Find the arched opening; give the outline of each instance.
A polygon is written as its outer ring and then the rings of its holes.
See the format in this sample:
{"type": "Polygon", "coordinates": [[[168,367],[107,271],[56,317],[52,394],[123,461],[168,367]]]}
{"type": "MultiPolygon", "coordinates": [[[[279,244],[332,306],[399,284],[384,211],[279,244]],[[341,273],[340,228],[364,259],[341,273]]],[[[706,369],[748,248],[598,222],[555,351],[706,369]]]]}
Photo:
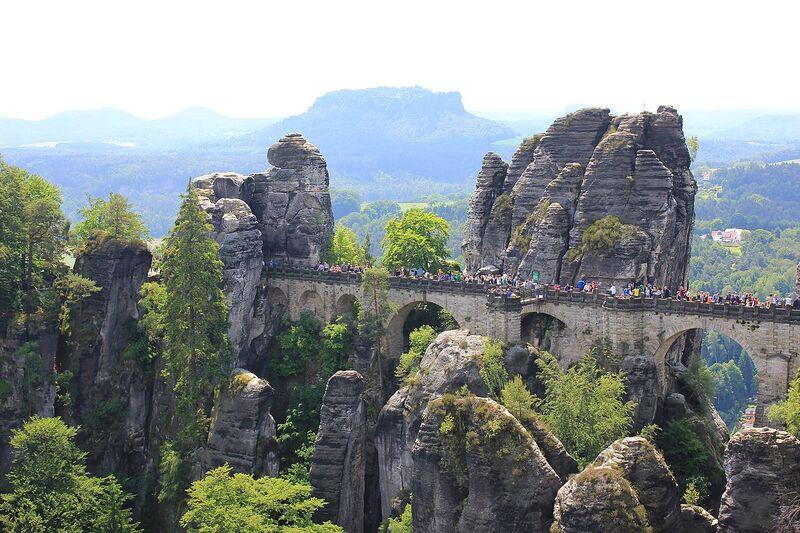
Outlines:
{"type": "Polygon", "coordinates": [[[715,409],[731,431],[743,424],[752,426],[755,422],[755,408],[758,389],[758,372],[751,357],[738,342],[715,331],[702,331],[701,354],[702,360],[713,376],[715,387],[713,402],[715,409]]]}
{"type": "Polygon", "coordinates": [[[564,322],[548,314],[532,312],[527,314],[522,317],[521,328],[521,338],[523,342],[532,345],[538,349],[547,351],[554,354],[560,355],[568,342],[570,334],[564,322]]]}
{"type": "Polygon", "coordinates": [[[710,400],[730,431],[743,427],[751,427],[756,424],[756,409],[759,384],[758,370],[755,362],[738,341],[718,331],[693,328],[684,331],[669,338],[656,355],[656,363],[665,365],[662,372],[664,386],[669,386],[668,373],[675,377],[672,392],[682,393],[688,402],[697,404],[703,394],[710,400]]]}
{"type": "Polygon", "coordinates": [[[351,294],[344,294],[337,299],[335,312],[336,312],[335,318],[341,318],[347,322],[349,322],[355,319],[357,314],[357,300],[355,296],[351,294]]]}
{"type": "Polygon", "coordinates": [[[412,331],[424,325],[430,326],[438,333],[448,330],[458,329],[459,325],[451,313],[445,309],[438,305],[430,302],[420,302],[412,307],[409,311],[405,319],[402,330],[403,340],[403,350],[406,351],[409,345],[409,338],[412,331]]]}
{"type": "MultiPolygon", "coordinates": [[[[387,348],[386,371],[385,375],[393,375],[399,357],[409,349],[409,337],[411,332],[423,325],[429,325],[437,332],[453,329],[458,329],[460,326],[449,311],[436,304],[429,302],[417,301],[406,304],[396,311],[387,324],[386,333],[387,348]]],[[[390,388],[392,392],[398,388],[394,382],[390,388]]]]}
{"type": "Polygon", "coordinates": [[[323,312],[322,299],[316,291],[308,290],[301,295],[300,302],[300,306],[301,312],[308,311],[314,313],[317,318],[321,320],[323,317],[323,312]]]}

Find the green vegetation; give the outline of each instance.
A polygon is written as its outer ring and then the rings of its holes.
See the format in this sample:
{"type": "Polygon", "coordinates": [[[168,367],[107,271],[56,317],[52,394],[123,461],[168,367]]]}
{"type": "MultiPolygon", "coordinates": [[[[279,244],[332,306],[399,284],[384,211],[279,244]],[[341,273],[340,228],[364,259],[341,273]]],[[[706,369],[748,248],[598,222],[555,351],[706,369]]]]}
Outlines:
{"type": "Polygon", "coordinates": [[[709,476],[708,457],[708,452],[689,421],[685,420],[670,421],[657,436],[656,443],[662,451],[666,462],[675,476],[681,490],[686,491],[691,484],[699,494],[699,500],[704,501],[708,496],[708,481],[709,476]]]}
{"type": "Polygon", "coordinates": [[[623,371],[613,372],[605,370],[599,365],[597,352],[593,350],[568,369],[563,370],[554,356],[544,351],[536,361],[539,371],[539,377],[546,389],[540,408],[542,419],[575,458],[581,467],[585,467],[604,449],[615,440],[626,435],[630,429],[635,406],[631,401],[625,402],[625,376],[623,371]]]}
{"type": "Polygon", "coordinates": [[[313,513],[324,505],[324,501],[311,496],[311,487],[306,484],[298,484],[279,478],[263,478],[255,479],[250,475],[239,473],[231,474],[230,466],[222,466],[206,473],[204,478],[194,482],[188,490],[188,508],[179,523],[188,531],[201,532],[290,531],[300,533],[331,533],[342,532],[341,528],[330,523],[318,524],[313,521],[313,513]]]}
{"type": "MultiPolygon", "coordinates": [[[[182,450],[189,450],[202,440],[208,428],[208,416],[215,389],[227,376],[230,370],[231,353],[227,333],[228,321],[226,304],[222,290],[222,263],[218,256],[219,245],[210,237],[211,227],[200,207],[195,193],[190,190],[185,196],[175,223],[164,245],[164,256],[161,267],[164,290],[163,297],[153,298],[148,304],[164,304],[159,308],[148,311],[164,314],[161,318],[152,317],[151,322],[163,327],[166,370],[172,381],[175,395],[175,427],[178,432],[178,447],[182,450]]],[[[146,289],[152,297],[154,290],[146,289]]]]}
{"type": "Polygon", "coordinates": [[[412,524],[412,504],[408,503],[399,517],[389,519],[385,531],[387,533],[413,533],[412,524]]]}
{"type": "Polygon", "coordinates": [[[99,234],[106,237],[134,241],[143,241],[149,237],[149,232],[140,215],[134,212],[131,205],[126,197],[118,193],[110,193],[108,199],[88,197],[88,206],[79,209],[79,214],[82,220],[75,225],[74,229],[71,233],[71,238],[77,248],[85,245],[90,236],[99,234]]]}
{"type": "Polygon", "coordinates": [[[398,380],[405,385],[408,385],[410,380],[414,377],[419,370],[421,361],[427,348],[435,339],[437,334],[433,327],[426,325],[422,325],[411,332],[409,336],[409,350],[401,355],[395,373],[398,380]]]}
{"type": "Polygon", "coordinates": [[[58,418],[45,418],[33,417],[20,429],[14,430],[10,443],[13,453],[12,470],[6,475],[11,490],[0,497],[0,529],[9,532],[96,531],[137,532],[139,527],[132,522],[130,510],[125,508],[128,497],[113,477],[93,477],[88,474],[84,465],[85,455],[75,444],[77,429],[66,425],[58,418]]]}
{"type": "Polygon", "coordinates": [[[754,230],[745,235],[741,247],[741,253],[738,257],[731,249],[714,242],[709,238],[704,239],[694,238],[692,244],[692,255],[689,267],[690,290],[697,291],[717,292],[721,294],[750,292],[762,300],[770,294],[790,295],[795,292],[795,270],[800,252],[800,226],[773,232],[763,230],[754,230]]]}
{"type": "Polygon", "coordinates": [[[340,224],[337,224],[331,242],[330,248],[325,255],[324,260],[332,264],[351,264],[358,265],[366,263],[365,247],[359,244],[356,234],[348,228],[340,224]]]}
{"type": "Polygon", "coordinates": [[[581,243],[577,248],[570,250],[568,260],[572,261],[576,259],[580,256],[587,253],[594,254],[602,254],[610,252],[622,239],[634,236],[638,230],[636,226],[628,224],[623,224],[618,217],[612,215],[608,215],[594,222],[584,230],[581,243]]]}
{"type": "Polygon", "coordinates": [[[24,310],[27,330],[35,314],[53,308],[52,280],[66,270],[61,260],[66,248],[68,223],[61,210],[61,195],[57,187],[37,175],[6,164],[0,158],[0,309],[4,310],[0,318],[0,327],[5,327],[5,321],[14,313],[24,310]]]}
{"type": "Polygon", "coordinates": [[[362,275],[362,298],[363,306],[359,307],[358,318],[358,331],[364,338],[377,345],[380,352],[380,341],[385,331],[385,324],[392,311],[393,307],[388,298],[389,290],[389,272],[383,267],[373,267],[365,270],[362,275]]]}
{"type": "Polygon", "coordinates": [[[506,382],[501,392],[501,399],[503,404],[516,419],[523,423],[529,416],[535,416],[535,409],[539,407],[540,401],[528,389],[520,375],[516,375],[512,380],[506,382]]]}
{"type": "Polygon", "coordinates": [[[788,432],[797,437],[800,437],[800,376],[798,376],[791,382],[786,400],[781,401],[770,407],[768,414],[770,421],[781,423],[788,432]]]}
{"type": "Polygon", "coordinates": [[[383,240],[382,245],[384,250],[383,263],[387,268],[412,267],[420,267],[426,270],[435,272],[440,269],[449,269],[448,260],[450,255],[447,249],[447,241],[449,237],[449,227],[447,221],[436,215],[418,208],[412,208],[405,212],[398,218],[391,219],[386,225],[386,235],[383,240]]]}
{"type": "Polygon", "coordinates": [[[691,161],[694,161],[696,158],[700,148],[700,141],[696,135],[688,138],[686,141],[687,148],[688,148],[691,161]]]}
{"type": "Polygon", "coordinates": [[[312,313],[303,313],[297,323],[286,322],[277,336],[277,346],[270,350],[267,359],[267,374],[270,380],[290,383],[290,404],[284,421],[277,425],[277,436],[278,452],[284,477],[293,481],[307,481],[315,438],[320,419],[320,408],[327,380],[337,371],[348,368],[348,357],[351,352],[355,325],[340,321],[332,322],[322,328],[312,313]]]}
{"type": "Polygon", "coordinates": [[[503,342],[485,337],[483,339],[483,352],[480,354],[478,364],[480,374],[487,388],[490,397],[494,399],[499,399],[504,386],[508,378],[508,374],[505,368],[503,342]]]}

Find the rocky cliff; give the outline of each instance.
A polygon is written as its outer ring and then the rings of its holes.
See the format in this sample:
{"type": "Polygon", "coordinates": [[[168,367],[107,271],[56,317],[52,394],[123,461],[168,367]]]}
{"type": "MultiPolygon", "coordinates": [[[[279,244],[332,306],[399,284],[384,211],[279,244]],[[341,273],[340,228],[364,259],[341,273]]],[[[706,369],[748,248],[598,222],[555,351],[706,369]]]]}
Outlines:
{"type": "Polygon", "coordinates": [[[606,109],[584,109],[556,120],[545,133],[524,140],[508,165],[495,154],[486,154],[470,203],[462,248],[468,272],[490,264],[529,279],[538,271],[542,282],[574,283],[579,277],[602,282],[605,286],[632,281],[647,281],[676,288],[685,282],[694,209],[695,181],[689,169],[690,159],[682,129],[682,119],[673,107],[660,107],[656,113],[614,116],[606,109]]]}
{"type": "Polygon", "coordinates": [[[152,372],[146,346],[141,342],[136,323],[139,318],[139,290],[147,278],[152,258],[144,242],[93,236],[76,258],[74,272],[95,282],[99,290],[81,302],[71,311],[68,332],[59,354],[58,368],[70,372],[72,377],[69,387],[71,402],[62,406],[62,416],[74,424],[81,426],[80,443],[89,453],[87,460],[90,468],[99,472],[117,472],[134,478],[141,470],[145,453],[147,428],[150,412],[152,372]]]}
{"type": "Polygon", "coordinates": [[[333,234],[333,219],[329,190],[329,178],[326,163],[318,149],[296,132],[285,136],[269,148],[268,161],[273,167],[264,172],[245,176],[234,173],[215,173],[194,178],[191,183],[215,230],[214,237],[220,245],[220,257],[224,264],[225,290],[229,311],[229,333],[238,365],[250,368],[256,367],[270,337],[281,320],[283,309],[279,309],[262,288],[261,278],[265,275],[265,262],[287,263],[297,265],[316,265],[333,234]]]}
{"type": "Polygon", "coordinates": [[[327,504],[319,513],[320,518],[338,524],[347,532],[360,533],[364,530],[365,439],[366,435],[366,405],[362,398],[365,387],[365,380],[358,372],[350,370],[336,372],[328,381],[322,404],[319,428],[316,439],[309,478],[314,495],[325,500],[327,504]]]}

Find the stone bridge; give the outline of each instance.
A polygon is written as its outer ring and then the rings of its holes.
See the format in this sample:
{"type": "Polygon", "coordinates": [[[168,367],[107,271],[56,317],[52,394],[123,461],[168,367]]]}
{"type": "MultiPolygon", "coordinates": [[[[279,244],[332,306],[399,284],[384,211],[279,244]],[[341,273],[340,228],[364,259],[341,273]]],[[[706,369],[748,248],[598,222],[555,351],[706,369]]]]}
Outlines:
{"type": "MultiPolygon", "coordinates": [[[[387,324],[387,343],[390,355],[396,357],[404,350],[403,325],[410,312],[421,303],[433,303],[450,312],[461,328],[508,342],[528,342],[559,354],[563,364],[569,364],[601,341],[608,342],[616,355],[653,357],[658,378],[659,396],[663,398],[669,383],[667,377],[668,351],[683,334],[697,330],[715,331],[737,341],[751,357],[758,371],[757,422],[764,423],[764,408],[785,397],[789,383],[798,370],[800,346],[800,311],[783,308],[758,308],[721,304],[706,304],[665,299],[619,299],[597,293],[529,292],[508,300],[490,295],[484,283],[440,281],[392,277],[390,281],[389,298],[395,308],[387,324]]],[[[291,319],[296,320],[303,311],[310,311],[326,323],[347,312],[361,292],[359,274],[326,272],[304,269],[278,268],[270,271],[267,278],[268,298],[272,304],[286,306],[291,319]]]]}

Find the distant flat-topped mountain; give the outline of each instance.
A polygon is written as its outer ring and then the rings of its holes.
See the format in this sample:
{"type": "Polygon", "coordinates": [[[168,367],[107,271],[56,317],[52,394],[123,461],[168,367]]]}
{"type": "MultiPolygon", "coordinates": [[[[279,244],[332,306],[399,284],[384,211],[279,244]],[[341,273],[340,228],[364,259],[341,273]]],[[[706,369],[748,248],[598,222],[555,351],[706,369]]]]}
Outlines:
{"type": "Polygon", "coordinates": [[[481,156],[494,142],[516,136],[515,132],[504,124],[475,116],[465,110],[458,92],[439,93],[418,87],[381,87],[361,90],[339,90],[322,95],[305,113],[284,119],[259,131],[217,144],[221,147],[227,145],[237,150],[263,150],[267,145],[288,132],[300,132],[323,151],[333,172],[350,178],[363,179],[382,173],[400,177],[408,176],[421,177],[439,181],[464,181],[479,168],[481,156]]]}

